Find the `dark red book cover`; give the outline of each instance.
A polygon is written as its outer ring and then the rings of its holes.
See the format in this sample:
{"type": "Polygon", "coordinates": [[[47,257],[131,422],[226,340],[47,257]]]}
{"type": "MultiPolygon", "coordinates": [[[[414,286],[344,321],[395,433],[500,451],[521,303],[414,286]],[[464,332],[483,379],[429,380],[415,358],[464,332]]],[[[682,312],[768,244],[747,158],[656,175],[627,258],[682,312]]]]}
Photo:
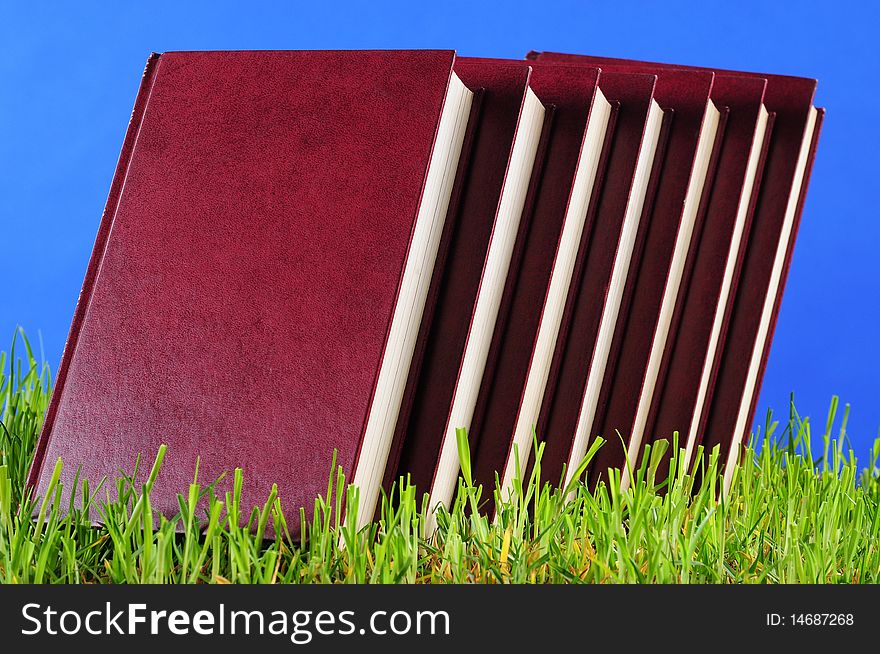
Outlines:
{"type": "Polygon", "coordinates": [[[574,66],[551,66],[539,64],[533,67],[530,85],[540,100],[554,111],[540,178],[535,180],[530,214],[523,218],[502,300],[471,426],[471,446],[475,481],[489,491],[494,488],[496,472],[502,474],[510,450],[514,429],[528,374],[559,238],[597,84],[598,70],[574,66]]]}
{"type": "MultiPolygon", "coordinates": [[[[723,337],[715,356],[708,397],[696,431],[696,439],[709,449],[720,446],[723,462],[731,450],[731,444],[737,444],[747,437],[751,427],[795,241],[824,112],[812,106],[816,83],[814,79],[687,66],[638,62],[658,70],[689,69],[767,80],[764,104],[773,115],[773,123],[764,163],[748,240],[745,244],[735,292],[728,304],[723,327],[723,337]]],[[[584,60],[580,55],[532,52],[527,59],[548,58],[563,62],[584,60]]],[[[625,60],[613,60],[622,64],[632,63],[625,60]]],[[[589,65],[591,57],[583,61],[589,65]]]]}
{"type": "Polygon", "coordinates": [[[152,58],[148,64],[79,300],[29,481],[42,493],[57,458],[65,460],[63,482],[69,486],[77,470],[93,481],[131,470],[139,452],[149,466],[161,443],[170,447],[151,499],[159,511],[174,514],[178,509],[176,493],[185,491],[200,459],[199,478],[204,484],[240,466],[245,476],[244,507],[264,503],[274,482],[295,533],[298,511],[325,490],[334,448],[349,480],[355,471],[379,378],[411,248],[454,59],[452,51],[334,52],[171,52],[152,58]]]}
{"type": "Polygon", "coordinates": [[[395,438],[398,450],[396,460],[390,462],[386,487],[399,478],[407,475],[421,493],[431,489],[444,437],[450,428],[464,425],[449,425],[450,414],[490,246],[494,233],[522,109],[528,89],[530,68],[517,62],[507,63],[458,58],[454,70],[469,88],[482,91],[468,163],[463,168],[462,196],[457,212],[449,218],[453,223],[445,266],[437,268],[433,282],[438,297],[431,321],[423,324],[425,348],[420,367],[411,371],[406,392],[414,397],[410,410],[399,417],[395,438]]]}

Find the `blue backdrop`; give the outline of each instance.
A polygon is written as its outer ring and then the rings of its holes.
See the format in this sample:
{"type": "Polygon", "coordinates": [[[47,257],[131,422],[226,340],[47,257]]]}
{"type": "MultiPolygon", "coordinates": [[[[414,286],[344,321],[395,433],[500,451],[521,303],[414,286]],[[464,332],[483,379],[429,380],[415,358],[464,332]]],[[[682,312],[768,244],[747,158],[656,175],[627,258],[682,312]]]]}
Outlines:
{"type": "Polygon", "coordinates": [[[858,453],[866,453],[880,426],[880,342],[880,280],[877,250],[880,234],[877,206],[880,92],[877,38],[880,14],[870,3],[826,2],[621,2],[399,2],[169,2],[154,0],[149,3],[81,3],[39,8],[30,3],[8,4],[0,17],[0,260],[4,274],[0,306],[0,349],[6,349],[16,324],[23,325],[34,341],[40,332],[48,361],[57,366],[144,64],[150,51],[201,49],[454,48],[462,55],[521,58],[530,49],[567,51],[818,77],[817,103],[829,109],[759,406],[759,419],[769,406],[785,415],[792,390],[800,411],[814,416],[820,427],[832,393],[853,405],[849,433],[858,453]]]}

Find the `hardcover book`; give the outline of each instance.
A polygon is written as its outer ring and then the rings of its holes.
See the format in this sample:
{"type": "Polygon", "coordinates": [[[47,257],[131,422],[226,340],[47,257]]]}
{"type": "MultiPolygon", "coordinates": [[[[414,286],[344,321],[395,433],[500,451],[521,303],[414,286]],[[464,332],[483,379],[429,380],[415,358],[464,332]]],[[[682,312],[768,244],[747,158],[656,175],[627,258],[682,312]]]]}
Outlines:
{"type": "Polygon", "coordinates": [[[571,483],[597,434],[608,441],[591,464],[593,482],[609,468],[639,463],[645,444],[679,434],[687,466],[700,446],[720,448],[727,482],[752,422],[824,112],[813,107],[815,80],[554,53],[531,53],[526,61],[456,58],[452,51],[366,51],[171,52],[148,60],[89,264],[28,482],[38,495],[45,493],[57,459],[63,460],[64,507],[78,479],[114,478],[140,461],[137,484],[163,443],[170,449],[150,497],[157,511],[172,515],[195,473],[222,497],[236,468],[243,468],[245,507],[262,504],[275,486],[288,516],[296,516],[326,490],[333,458],[359,492],[344,519],[360,528],[375,516],[381,494],[402,478],[429,497],[428,533],[435,527],[433,509],[452,503],[461,470],[459,428],[468,431],[472,477],[489,499],[496,487],[508,496],[534,467],[533,443],[542,448],[541,475],[552,483],[571,483]]]}
{"type": "Polygon", "coordinates": [[[30,478],[38,493],[44,492],[56,458],[63,457],[66,490],[77,473],[94,481],[131,470],[139,453],[150,461],[163,442],[170,450],[151,496],[156,509],[173,515],[178,509],[176,494],[190,484],[198,461],[200,480],[211,480],[240,467],[246,479],[243,505],[263,504],[274,482],[288,516],[295,516],[325,489],[333,455],[360,490],[357,522],[372,518],[428,293],[473,96],[454,73],[452,51],[279,52],[176,52],[153,56],[148,62],[72,326],[30,478]]]}

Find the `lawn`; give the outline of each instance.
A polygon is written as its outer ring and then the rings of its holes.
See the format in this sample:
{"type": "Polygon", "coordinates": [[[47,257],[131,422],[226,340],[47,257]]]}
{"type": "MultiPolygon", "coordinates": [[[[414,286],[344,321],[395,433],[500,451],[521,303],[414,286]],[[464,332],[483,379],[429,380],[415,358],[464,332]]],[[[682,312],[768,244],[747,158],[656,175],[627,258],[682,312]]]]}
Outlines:
{"type": "Polygon", "coordinates": [[[469,460],[464,456],[456,503],[449,511],[439,510],[436,533],[423,535],[427,504],[414,486],[401,484],[382,502],[380,520],[358,532],[339,523],[343,505],[352,506],[357,489],[346,486],[342,469],[329,470],[327,493],[315,502],[313,519],[304,522],[302,539],[289,537],[282,505],[271,495],[262,507],[241,507],[242,474],[233,470],[232,491],[221,494],[194,474],[194,483],[179,492],[180,513],[169,517],[153,513],[149,491],[167,453],[161,449],[143,486],[134,483],[134,470],[93,486],[84,481],[75,484],[84,509],[57,511],[61,489],[56,482],[43,498],[30,499],[24,483],[51,391],[49,366],[39,364],[21,336],[0,361],[0,578],[3,583],[795,583],[875,583],[880,581],[880,488],[878,464],[880,442],[859,462],[845,439],[846,413],[833,398],[827,419],[817,431],[792,408],[786,421],[773,422],[770,416],[745,453],[728,494],[720,494],[722,472],[716,452],[700,453],[692,470],[682,469],[674,453],[668,478],[657,478],[658,462],[668,445],[661,443],[648,453],[626,492],[619,491],[619,470],[591,491],[580,481],[563,490],[540,478],[540,464],[509,501],[469,482],[469,460]],[[488,501],[496,503],[498,518],[491,521],[474,509],[488,501]],[[275,539],[261,537],[267,524],[274,525],[275,539]]]}

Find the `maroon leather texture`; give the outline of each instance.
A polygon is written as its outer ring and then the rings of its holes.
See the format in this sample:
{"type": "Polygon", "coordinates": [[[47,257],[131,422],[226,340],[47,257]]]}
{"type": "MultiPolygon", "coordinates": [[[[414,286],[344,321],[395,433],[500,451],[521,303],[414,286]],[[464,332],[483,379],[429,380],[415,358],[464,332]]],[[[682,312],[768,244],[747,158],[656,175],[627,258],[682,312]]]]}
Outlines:
{"type": "MultiPolygon", "coordinates": [[[[716,355],[709,396],[698,431],[702,444],[709,449],[718,445],[724,458],[734,437],[736,417],[744,395],[750,357],[755,347],[762,309],[769,287],[771,270],[784,219],[785,207],[791,190],[800,146],[816,87],[815,79],[666,64],[639,62],[658,70],[698,70],[767,80],[764,103],[768,111],[775,115],[748,241],[745,248],[735,296],[728,309],[724,339],[716,355]]],[[[791,237],[787,246],[783,275],[773,308],[771,328],[775,326],[802,212],[808,178],[812,165],[821,124],[820,119],[814,132],[812,148],[791,237]]],[[[747,423],[750,431],[754,415],[754,410],[772,340],[772,331],[768,336],[762,355],[761,373],[750,401],[751,409],[747,423]]],[[[530,52],[526,58],[530,60],[591,63],[578,55],[530,52]]],[[[609,59],[608,62],[626,64],[630,61],[609,59]]]]}
{"type": "MultiPolygon", "coordinates": [[[[702,231],[695,234],[671,328],[669,342],[665,352],[645,433],[650,440],[663,439],[671,440],[674,430],[685,436],[695,412],[700,379],[707,361],[713,322],[711,317],[716,315],[742,191],[766,84],[764,79],[720,75],[715,78],[712,93],[714,103],[729,112],[721,147],[717,169],[709,194],[709,202],[702,231]]],[[[740,243],[747,243],[754,209],[754,200],[761,182],[762,167],[759,163],[740,243]]],[[[769,122],[762,141],[757,147],[765,149],[773,130],[769,122]]],[[[732,254],[740,260],[734,270],[740,270],[743,249],[732,254]]],[[[735,273],[730,293],[735,293],[737,276],[735,273]]]]}
{"type": "MultiPolygon", "coordinates": [[[[138,452],[149,463],[162,442],[170,449],[154,490],[153,503],[162,513],[177,513],[176,493],[186,490],[200,458],[200,481],[207,482],[240,466],[245,475],[245,507],[264,502],[274,482],[295,533],[299,506],[309,507],[326,486],[334,447],[343,468],[352,475],[382,358],[454,57],[452,51],[288,52],[167,53],[153,60],[139,96],[70,335],[31,479],[42,493],[56,458],[63,457],[68,487],[78,466],[92,481],[132,468],[138,452]]],[[[219,487],[228,489],[231,475],[219,487]]]]}
{"type": "Polygon", "coordinates": [[[553,384],[546,387],[539,419],[537,433],[545,443],[542,461],[542,476],[554,482],[561,478],[564,464],[568,461],[583,399],[606,297],[647,120],[657,80],[653,75],[629,74],[603,71],[600,78],[600,87],[608,100],[618,105],[610,150],[603,177],[596,185],[581,242],[575,269],[566,302],[567,329],[557,341],[554,357],[558,373],[553,384]]]}
{"type": "Polygon", "coordinates": [[[432,321],[423,323],[425,349],[420,368],[411,370],[406,393],[414,398],[408,415],[400,414],[395,439],[399,444],[399,460],[389,462],[389,476],[385,484],[407,475],[420,491],[429,491],[434,476],[442,443],[448,426],[449,416],[493,230],[522,106],[528,86],[530,69],[518,63],[500,63],[458,58],[454,68],[463,83],[472,89],[482,89],[481,106],[474,133],[474,140],[463,178],[462,196],[459,211],[448,219],[453,226],[445,267],[436,269],[432,284],[437,286],[438,296],[432,321]]]}
{"type": "Polygon", "coordinates": [[[508,276],[471,427],[471,441],[474,481],[489,489],[494,488],[496,472],[502,471],[512,442],[514,426],[529,370],[553,263],[598,77],[598,71],[584,67],[537,64],[533,68],[529,85],[546,106],[552,106],[554,113],[549,132],[546,136],[543,169],[532,190],[531,211],[523,217],[508,276]]]}

